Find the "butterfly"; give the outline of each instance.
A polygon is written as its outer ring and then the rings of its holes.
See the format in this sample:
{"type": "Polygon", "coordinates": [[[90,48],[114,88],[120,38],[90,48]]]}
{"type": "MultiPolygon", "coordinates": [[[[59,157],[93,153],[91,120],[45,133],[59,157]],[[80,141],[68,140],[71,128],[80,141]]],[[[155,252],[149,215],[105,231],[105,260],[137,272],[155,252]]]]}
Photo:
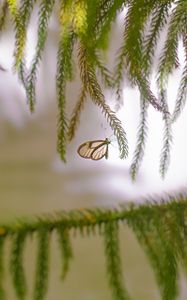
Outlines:
{"type": "Polygon", "coordinates": [[[88,141],[80,145],[77,151],[80,156],[86,159],[97,160],[99,160],[103,158],[104,156],[107,160],[108,156],[108,145],[110,144],[110,140],[107,138],[104,140],[100,140],[88,141]]]}

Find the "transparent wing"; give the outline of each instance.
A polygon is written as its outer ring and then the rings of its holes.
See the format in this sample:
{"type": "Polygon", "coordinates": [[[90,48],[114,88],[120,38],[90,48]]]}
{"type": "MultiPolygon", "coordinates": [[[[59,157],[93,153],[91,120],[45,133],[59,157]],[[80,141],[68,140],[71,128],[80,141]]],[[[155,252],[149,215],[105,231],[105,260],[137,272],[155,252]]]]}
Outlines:
{"type": "Polygon", "coordinates": [[[91,154],[91,159],[94,160],[99,160],[103,158],[103,157],[107,155],[108,149],[108,145],[107,143],[103,143],[95,149],[94,150],[91,154]]]}
{"type": "Polygon", "coordinates": [[[80,156],[87,159],[91,158],[91,156],[92,152],[96,149],[92,148],[91,147],[91,143],[89,142],[87,142],[83,144],[79,146],[79,147],[77,151],[80,156]]]}
{"type": "MultiPolygon", "coordinates": [[[[93,152],[99,148],[106,144],[105,140],[98,140],[94,141],[89,141],[84,143],[80,145],[77,151],[80,156],[84,158],[89,159],[89,158],[91,159],[98,160],[94,158],[92,158],[92,156],[93,152]]],[[[98,159],[100,159],[99,157],[98,159]]]]}

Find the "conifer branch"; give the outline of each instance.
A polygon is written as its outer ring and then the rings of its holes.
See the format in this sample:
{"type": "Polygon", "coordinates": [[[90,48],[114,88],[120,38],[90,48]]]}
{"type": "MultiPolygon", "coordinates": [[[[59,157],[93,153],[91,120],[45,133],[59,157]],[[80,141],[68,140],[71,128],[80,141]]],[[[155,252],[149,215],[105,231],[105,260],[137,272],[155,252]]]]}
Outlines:
{"type": "Polygon", "coordinates": [[[113,222],[112,222],[105,224],[104,238],[105,250],[107,269],[107,274],[109,278],[109,283],[113,293],[113,299],[118,300],[128,300],[129,298],[128,294],[123,285],[123,279],[121,267],[121,263],[119,251],[118,230],[118,224],[113,222]]]}
{"type": "Polygon", "coordinates": [[[42,53],[44,49],[47,36],[47,32],[49,20],[51,16],[55,0],[42,0],[41,4],[40,5],[39,16],[38,35],[38,39],[36,47],[36,52],[34,58],[32,62],[31,69],[27,78],[27,86],[26,90],[27,94],[27,100],[29,104],[31,112],[33,112],[34,108],[34,103],[36,102],[35,97],[35,88],[37,76],[37,68],[41,59],[42,53]]]}
{"type": "Polygon", "coordinates": [[[172,249],[171,244],[169,244],[166,236],[165,225],[163,229],[159,224],[161,216],[155,211],[152,216],[144,215],[144,218],[137,218],[136,222],[132,221],[132,219],[128,219],[128,225],[132,228],[136,235],[141,245],[143,246],[154,269],[157,281],[160,288],[162,300],[176,299],[178,292],[178,287],[177,283],[178,275],[178,270],[175,256],[172,249]]]}
{"type": "Polygon", "coordinates": [[[14,17],[16,36],[15,35],[16,42],[16,46],[14,54],[15,58],[15,68],[18,68],[19,71],[19,69],[24,57],[24,52],[26,44],[26,39],[27,29],[31,15],[36,0],[21,0],[20,7],[17,11],[16,15],[14,17]]]}
{"type": "Polygon", "coordinates": [[[5,300],[5,293],[3,285],[4,271],[4,246],[5,238],[1,236],[0,239],[0,299],[5,300]]]}
{"type": "Polygon", "coordinates": [[[7,0],[4,0],[1,6],[0,11],[0,33],[4,27],[6,20],[8,9],[8,5],[7,0]]]}
{"type": "MultiPolygon", "coordinates": [[[[186,26],[183,35],[183,45],[185,53],[185,66],[184,66],[182,75],[178,91],[174,109],[171,119],[171,122],[175,122],[177,120],[181,113],[184,107],[186,102],[187,92],[187,35],[186,26]]],[[[187,22],[187,19],[186,20],[187,22]]]]}
{"type": "Polygon", "coordinates": [[[166,40],[162,54],[160,58],[159,69],[158,73],[159,75],[160,86],[164,89],[168,79],[169,74],[172,72],[174,68],[178,67],[179,64],[177,51],[178,43],[179,36],[181,35],[183,30],[184,22],[187,18],[187,2],[182,0],[178,0],[171,16],[171,21],[170,19],[169,27],[166,40]]]}
{"type": "Polygon", "coordinates": [[[115,114],[105,102],[104,96],[101,90],[101,88],[97,81],[97,80],[94,69],[93,68],[89,62],[87,57],[86,50],[81,46],[79,50],[78,57],[79,55],[79,63],[81,75],[81,79],[85,88],[89,93],[94,103],[100,107],[111,127],[117,139],[119,147],[120,155],[121,158],[127,157],[128,153],[128,148],[127,143],[126,134],[122,126],[120,121],[115,115],[115,114]]]}
{"type": "Polygon", "coordinates": [[[69,10],[68,3],[63,2],[61,3],[60,18],[60,24],[61,28],[59,46],[57,58],[57,65],[56,86],[57,90],[58,112],[58,121],[57,144],[57,150],[60,155],[61,159],[65,162],[66,147],[67,137],[67,129],[68,131],[65,109],[66,105],[66,99],[65,95],[66,85],[67,80],[72,80],[72,56],[75,39],[75,35],[72,31],[72,19],[68,20],[67,16],[69,16],[69,10]]]}
{"type": "Polygon", "coordinates": [[[114,86],[114,81],[112,73],[108,70],[106,66],[103,62],[99,54],[95,52],[94,59],[96,66],[97,67],[100,74],[103,82],[106,88],[113,88],[114,86]]]}
{"type": "Polygon", "coordinates": [[[58,232],[59,241],[59,245],[61,253],[62,259],[62,274],[61,276],[63,280],[65,279],[67,274],[69,270],[69,265],[73,257],[72,249],[70,241],[69,233],[68,229],[64,229],[61,227],[59,227],[58,232]]]}
{"type": "Polygon", "coordinates": [[[148,103],[145,99],[141,99],[141,111],[140,122],[137,136],[137,140],[136,147],[134,152],[133,161],[131,165],[130,171],[132,179],[135,180],[137,174],[144,154],[145,145],[147,134],[148,127],[147,126],[147,115],[148,103]]]}
{"type": "Polygon", "coordinates": [[[39,230],[38,235],[38,248],[37,259],[36,270],[35,279],[34,294],[33,299],[36,300],[42,300],[45,298],[47,291],[48,284],[49,266],[49,233],[43,228],[39,230]]]}
{"type": "Polygon", "coordinates": [[[12,242],[12,247],[10,265],[10,269],[13,283],[16,294],[18,299],[23,300],[25,299],[26,295],[27,288],[26,284],[26,280],[24,272],[23,263],[23,256],[25,243],[26,237],[26,232],[22,231],[14,235],[12,242]]]}
{"type": "Polygon", "coordinates": [[[172,0],[169,0],[157,5],[153,11],[151,18],[151,21],[150,28],[147,35],[145,37],[143,43],[143,57],[144,65],[146,73],[150,74],[149,73],[152,61],[152,59],[154,56],[155,51],[159,37],[160,34],[162,30],[167,23],[169,15],[169,11],[171,7],[172,0]]]}
{"type": "Polygon", "coordinates": [[[164,178],[166,173],[169,166],[170,158],[170,150],[172,141],[171,124],[171,118],[169,113],[168,112],[168,106],[166,98],[166,91],[162,90],[161,93],[160,97],[163,109],[163,117],[164,123],[165,129],[164,127],[163,147],[161,152],[160,165],[160,171],[162,178],[164,178]]]}
{"type": "Polygon", "coordinates": [[[80,121],[80,115],[84,107],[84,105],[86,101],[86,91],[84,87],[82,87],[80,95],[78,100],[73,110],[71,118],[69,123],[68,130],[68,138],[70,142],[73,138],[74,138],[76,130],[80,121]]]}
{"type": "Polygon", "coordinates": [[[97,34],[96,43],[96,47],[101,48],[107,48],[109,38],[109,34],[111,29],[112,23],[115,19],[120,10],[122,10],[123,7],[127,0],[118,0],[108,1],[104,0],[103,2],[102,0],[99,9],[98,17],[96,21],[96,30],[97,34]]]}

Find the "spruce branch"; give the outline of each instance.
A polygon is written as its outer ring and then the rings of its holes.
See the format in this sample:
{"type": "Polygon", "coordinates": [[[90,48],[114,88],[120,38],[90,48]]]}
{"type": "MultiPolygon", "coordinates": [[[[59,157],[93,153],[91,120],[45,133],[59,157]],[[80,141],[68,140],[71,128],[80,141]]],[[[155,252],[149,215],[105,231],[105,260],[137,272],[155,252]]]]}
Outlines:
{"type": "Polygon", "coordinates": [[[137,136],[137,140],[136,147],[134,152],[133,161],[131,165],[130,171],[132,180],[135,180],[137,174],[141,163],[143,158],[145,146],[147,135],[147,129],[148,131],[147,122],[147,115],[148,103],[145,99],[141,98],[141,107],[140,122],[138,131],[137,136]]]}
{"type": "Polygon", "coordinates": [[[13,236],[12,245],[11,255],[10,264],[10,268],[12,279],[12,280],[16,294],[18,298],[18,299],[22,300],[26,299],[26,290],[27,292],[26,280],[23,265],[23,260],[24,248],[26,239],[26,235],[27,236],[25,231],[21,231],[13,236]]]}
{"type": "Polygon", "coordinates": [[[80,116],[82,111],[84,107],[84,105],[86,101],[86,91],[84,87],[82,87],[80,95],[78,100],[73,110],[71,118],[69,123],[68,130],[68,138],[70,142],[73,138],[74,138],[76,130],[80,121],[80,116]]]}
{"type": "Polygon", "coordinates": [[[97,80],[95,73],[95,71],[88,59],[86,51],[84,47],[80,46],[78,53],[80,70],[81,78],[83,84],[86,90],[89,92],[90,96],[95,104],[99,106],[102,110],[102,111],[110,125],[117,139],[119,147],[120,155],[121,158],[127,157],[128,153],[128,150],[126,134],[121,124],[121,121],[117,118],[115,114],[105,102],[105,99],[100,86],[97,80]]]}
{"type": "Polygon", "coordinates": [[[62,260],[62,274],[61,276],[63,280],[66,278],[67,273],[69,270],[69,265],[73,257],[73,254],[71,245],[70,240],[69,233],[68,229],[60,227],[59,227],[57,232],[58,232],[59,247],[61,252],[62,260]]]}
{"type": "Polygon", "coordinates": [[[107,270],[107,274],[109,278],[109,283],[112,290],[113,298],[113,299],[118,300],[128,300],[129,298],[128,294],[126,290],[123,285],[123,279],[121,265],[119,244],[118,237],[118,224],[113,222],[112,222],[105,224],[104,237],[105,252],[106,258],[107,270]]]}
{"type": "Polygon", "coordinates": [[[38,235],[38,248],[37,259],[36,270],[35,279],[34,292],[33,299],[36,300],[42,300],[45,298],[47,291],[48,284],[49,266],[49,232],[47,231],[44,228],[39,230],[38,235]]]}

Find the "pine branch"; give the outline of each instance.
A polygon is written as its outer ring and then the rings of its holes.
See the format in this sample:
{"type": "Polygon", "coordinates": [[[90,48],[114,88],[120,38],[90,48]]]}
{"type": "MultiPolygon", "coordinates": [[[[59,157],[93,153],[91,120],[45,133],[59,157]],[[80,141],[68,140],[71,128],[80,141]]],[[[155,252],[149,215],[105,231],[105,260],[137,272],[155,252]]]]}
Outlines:
{"type": "Polygon", "coordinates": [[[136,147],[134,152],[133,161],[131,165],[130,171],[132,180],[135,180],[137,174],[143,158],[144,153],[145,145],[147,134],[148,127],[147,126],[147,115],[148,103],[146,100],[142,99],[141,100],[141,109],[140,122],[137,136],[137,140],[136,147]]]}
{"type": "Polygon", "coordinates": [[[36,101],[35,98],[35,88],[37,76],[37,69],[42,56],[42,53],[44,49],[47,36],[48,25],[52,12],[55,1],[56,0],[42,0],[40,7],[39,14],[38,35],[38,39],[36,47],[36,52],[33,60],[32,63],[31,69],[27,78],[27,85],[26,89],[27,95],[27,99],[30,107],[30,111],[33,112],[34,110],[34,105],[36,101]]]}
{"type": "Polygon", "coordinates": [[[42,300],[45,298],[47,291],[48,284],[49,266],[49,234],[43,227],[38,233],[38,249],[37,258],[36,271],[35,278],[34,295],[33,299],[36,300],[42,300]]]}
{"type": "Polygon", "coordinates": [[[128,294],[123,285],[123,279],[121,267],[121,263],[119,250],[118,231],[118,224],[116,223],[111,223],[113,222],[105,224],[105,228],[104,237],[105,251],[107,267],[107,274],[109,278],[109,283],[113,293],[113,299],[118,300],[128,300],[129,298],[128,294]]]}
{"type": "Polygon", "coordinates": [[[23,257],[24,249],[26,238],[26,232],[23,231],[18,233],[14,236],[12,243],[12,247],[10,265],[10,269],[13,283],[16,294],[18,298],[18,299],[22,300],[26,299],[26,290],[27,292],[25,273],[24,275],[23,261],[23,257]]]}
{"type": "Polygon", "coordinates": [[[101,90],[101,88],[97,81],[97,80],[94,69],[93,68],[89,62],[87,57],[86,50],[81,46],[79,50],[78,57],[79,55],[79,63],[81,75],[81,79],[84,86],[87,91],[89,92],[90,96],[95,104],[99,106],[102,110],[102,111],[110,125],[117,139],[119,147],[120,155],[121,158],[127,157],[128,153],[128,148],[127,143],[126,134],[122,126],[120,121],[115,115],[115,114],[105,102],[104,96],[101,90]]]}
{"type": "Polygon", "coordinates": [[[83,110],[86,99],[86,91],[83,86],[78,100],[73,110],[71,119],[70,120],[68,130],[68,138],[70,142],[74,137],[77,129],[78,125],[80,121],[80,117],[82,110],[83,110]]]}

